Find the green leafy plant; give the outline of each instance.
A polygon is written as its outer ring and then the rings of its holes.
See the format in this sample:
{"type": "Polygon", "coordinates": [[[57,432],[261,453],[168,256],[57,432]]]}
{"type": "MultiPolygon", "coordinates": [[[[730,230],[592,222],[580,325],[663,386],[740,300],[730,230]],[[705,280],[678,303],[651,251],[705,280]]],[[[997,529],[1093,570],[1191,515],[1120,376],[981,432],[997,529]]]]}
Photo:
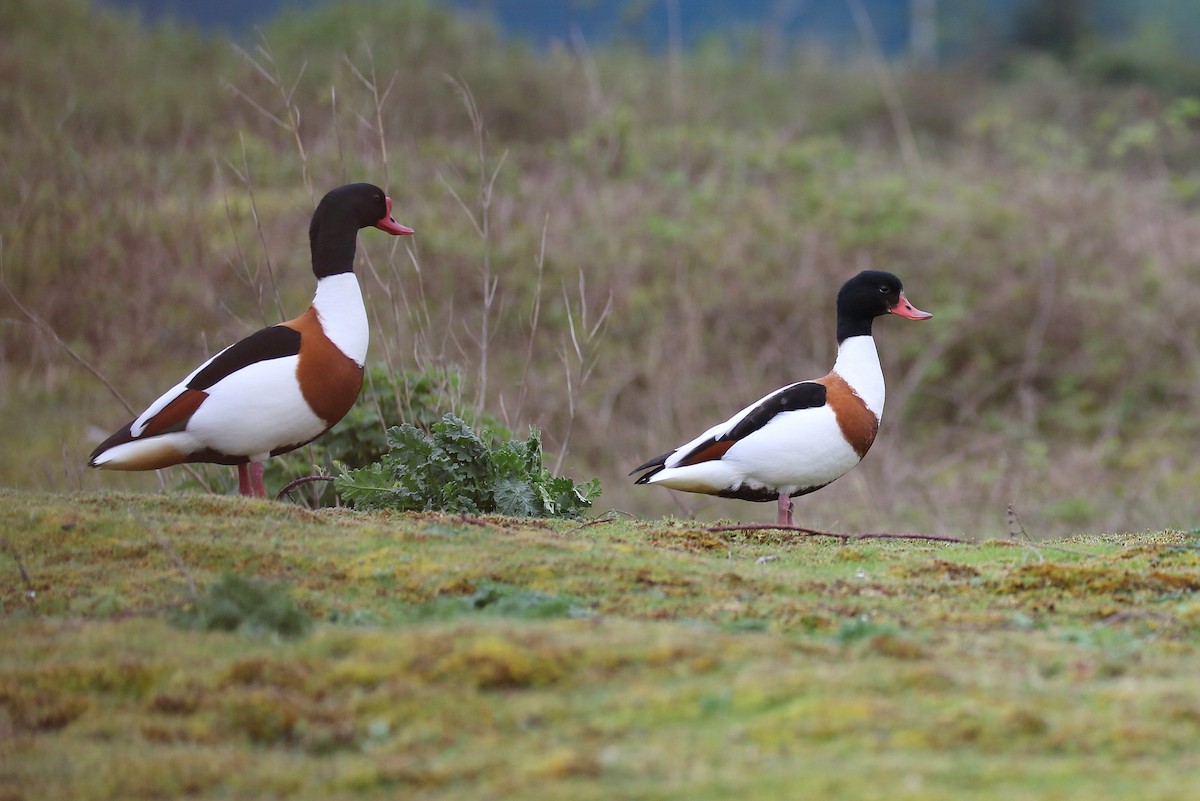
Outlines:
{"type": "Polygon", "coordinates": [[[500,440],[487,429],[478,434],[460,418],[448,413],[426,433],[410,424],[387,429],[389,451],[376,463],[357,470],[342,469],[334,487],[343,501],[359,509],[437,510],[475,514],[494,513],[520,517],[579,517],[601,492],[598,478],[578,486],[571,478],[554,476],[543,465],[540,431],[532,427],[527,439],[500,440]]]}

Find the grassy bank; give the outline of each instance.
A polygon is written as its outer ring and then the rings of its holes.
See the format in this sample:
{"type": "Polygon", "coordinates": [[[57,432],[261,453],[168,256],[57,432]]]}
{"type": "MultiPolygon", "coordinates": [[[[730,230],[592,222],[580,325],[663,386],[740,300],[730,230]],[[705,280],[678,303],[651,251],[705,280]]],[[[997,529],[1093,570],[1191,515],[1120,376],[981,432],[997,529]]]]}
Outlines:
{"type": "Polygon", "coordinates": [[[1200,711],[1192,686],[1200,645],[1200,562],[1195,535],[1175,532],[1076,539],[1040,544],[807,539],[773,533],[713,533],[693,524],[615,520],[580,524],[303,510],[244,499],[86,494],[67,496],[2,491],[0,567],[0,781],[10,799],[194,798],[727,798],[784,799],[817,792],[855,799],[1044,798],[1169,799],[1188,795],[1196,772],[1200,711]],[[314,623],[306,635],[289,638],[251,627],[233,632],[188,628],[188,611],[205,606],[224,573],[274,583],[274,603],[292,604],[314,623]]]}

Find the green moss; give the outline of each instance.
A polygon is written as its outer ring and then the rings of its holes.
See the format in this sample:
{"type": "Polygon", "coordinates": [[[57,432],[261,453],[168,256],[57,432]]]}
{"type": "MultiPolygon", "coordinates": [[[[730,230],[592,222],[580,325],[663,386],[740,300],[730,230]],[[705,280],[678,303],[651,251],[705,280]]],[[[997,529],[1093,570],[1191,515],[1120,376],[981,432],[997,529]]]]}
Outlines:
{"type": "Polygon", "coordinates": [[[434,676],[443,681],[488,689],[513,689],[552,685],[565,675],[565,668],[553,654],[545,654],[521,644],[497,637],[489,636],[461,643],[453,652],[438,660],[433,671],[434,676]]]}
{"type": "Polygon", "coordinates": [[[310,671],[306,665],[289,660],[274,659],[262,656],[254,656],[238,660],[230,665],[217,682],[219,687],[236,686],[265,686],[293,690],[302,689],[309,679],[310,671]]]}
{"type": "Polygon", "coordinates": [[[225,727],[237,734],[243,735],[256,744],[263,745],[286,744],[292,741],[302,714],[302,707],[288,694],[272,687],[231,694],[226,698],[221,714],[225,727]]]}
{"type": "MultiPolygon", "coordinates": [[[[847,798],[874,798],[878,787],[869,777],[905,771],[923,799],[999,798],[1087,795],[1140,800],[1150,785],[1177,796],[1200,737],[1200,713],[1190,701],[1198,643],[1193,584],[1200,574],[1183,533],[1078,538],[1030,548],[879,541],[853,544],[747,532],[710,547],[698,526],[616,521],[585,526],[490,517],[484,527],[443,515],[314,513],[234,498],[34,495],[0,491],[0,515],[20,521],[8,534],[38,592],[36,602],[0,621],[0,729],[21,744],[21,760],[8,774],[24,794],[50,798],[159,798],[161,790],[201,797],[488,797],[792,797],[796,782],[847,798]],[[289,597],[318,621],[305,638],[275,638],[170,626],[165,611],[190,603],[189,578],[206,587],[233,568],[285,577],[289,597]],[[86,601],[116,591],[128,602],[116,616],[86,601]]],[[[22,603],[20,581],[0,585],[10,603],[22,603]]]]}
{"type": "Polygon", "coordinates": [[[1200,577],[1194,574],[1181,574],[1155,570],[1120,568],[1104,565],[1070,565],[1046,563],[1018,567],[1009,573],[997,588],[1001,593],[1017,593],[1053,589],[1084,594],[1105,595],[1118,597],[1141,593],[1160,595],[1200,590],[1200,577]]]}
{"type": "Polygon", "coordinates": [[[5,712],[9,724],[18,732],[54,731],[65,727],[85,713],[90,705],[87,699],[63,693],[50,689],[32,689],[21,686],[10,678],[0,685],[0,706],[5,712]]]}

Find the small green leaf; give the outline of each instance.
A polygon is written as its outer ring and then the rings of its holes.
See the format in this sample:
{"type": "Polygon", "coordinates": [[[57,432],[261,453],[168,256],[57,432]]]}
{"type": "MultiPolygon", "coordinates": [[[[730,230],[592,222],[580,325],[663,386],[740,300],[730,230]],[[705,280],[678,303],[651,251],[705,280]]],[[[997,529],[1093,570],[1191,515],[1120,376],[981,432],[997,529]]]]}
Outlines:
{"type": "Polygon", "coordinates": [[[532,486],[527,481],[511,478],[502,478],[495,483],[494,493],[496,512],[505,515],[519,517],[527,517],[538,516],[540,508],[532,486]]]}

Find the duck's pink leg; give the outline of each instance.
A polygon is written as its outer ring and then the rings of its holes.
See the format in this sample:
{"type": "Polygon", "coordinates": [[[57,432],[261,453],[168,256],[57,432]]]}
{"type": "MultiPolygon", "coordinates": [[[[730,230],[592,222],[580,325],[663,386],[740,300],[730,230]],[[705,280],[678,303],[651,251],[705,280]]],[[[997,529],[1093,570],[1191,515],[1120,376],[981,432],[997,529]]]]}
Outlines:
{"type": "Polygon", "coordinates": [[[778,506],[777,525],[784,526],[793,526],[793,504],[789,496],[786,492],[781,492],[778,499],[778,506]]]}
{"type": "Polygon", "coordinates": [[[266,494],[263,479],[264,465],[260,462],[249,462],[251,463],[238,465],[239,485],[239,494],[246,496],[265,498],[266,494]]]}
{"type": "Polygon", "coordinates": [[[254,497],[266,498],[265,486],[263,481],[264,467],[263,462],[251,462],[249,466],[251,493],[254,497]]]}

